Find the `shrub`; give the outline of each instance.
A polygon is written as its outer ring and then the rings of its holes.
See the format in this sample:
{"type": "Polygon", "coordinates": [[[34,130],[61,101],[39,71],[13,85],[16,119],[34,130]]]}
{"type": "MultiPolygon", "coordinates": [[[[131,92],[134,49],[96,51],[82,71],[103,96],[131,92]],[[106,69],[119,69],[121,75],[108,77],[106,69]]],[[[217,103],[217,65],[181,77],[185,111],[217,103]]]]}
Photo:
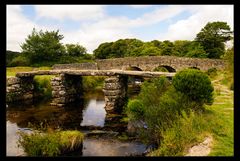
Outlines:
{"type": "Polygon", "coordinates": [[[18,146],[22,146],[23,147],[25,152],[30,156],[57,156],[67,152],[75,150],[81,147],[82,145],[83,139],[83,135],[81,132],[77,131],[65,131],[50,133],[41,133],[38,131],[34,131],[34,132],[30,134],[22,132],[19,132],[20,138],[18,141],[18,146]]]}
{"type": "Polygon", "coordinates": [[[141,90],[139,95],[138,98],[140,100],[143,102],[144,106],[149,107],[147,106],[158,104],[159,102],[160,97],[167,89],[170,85],[170,84],[169,80],[165,77],[160,77],[158,78],[154,78],[148,81],[145,81],[141,86],[141,90]]]}
{"type": "Polygon", "coordinates": [[[18,66],[28,66],[30,64],[29,61],[25,56],[21,55],[19,56],[18,56],[14,58],[13,59],[9,64],[9,66],[13,66],[11,67],[18,66]]]}
{"type": "Polygon", "coordinates": [[[129,101],[127,109],[128,109],[127,113],[129,114],[131,119],[143,119],[145,111],[145,107],[142,102],[143,101],[137,100],[139,99],[136,99],[129,101]]]}
{"type": "Polygon", "coordinates": [[[217,69],[215,68],[209,68],[206,73],[209,77],[214,78],[217,74],[217,69]]]}
{"type": "Polygon", "coordinates": [[[206,74],[201,71],[194,69],[186,69],[177,73],[174,77],[172,82],[177,91],[179,91],[184,94],[188,96],[188,97],[191,101],[195,101],[202,105],[205,103],[210,104],[212,104],[213,100],[213,91],[214,89],[209,78],[206,74]]]}

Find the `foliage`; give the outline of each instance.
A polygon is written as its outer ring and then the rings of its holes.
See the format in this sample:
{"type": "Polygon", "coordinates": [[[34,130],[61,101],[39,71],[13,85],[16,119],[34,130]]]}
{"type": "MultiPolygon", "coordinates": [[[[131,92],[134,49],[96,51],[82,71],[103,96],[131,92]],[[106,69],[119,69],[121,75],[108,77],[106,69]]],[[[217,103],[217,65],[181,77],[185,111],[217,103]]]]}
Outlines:
{"type": "Polygon", "coordinates": [[[18,141],[18,145],[23,147],[25,152],[30,156],[56,156],[60,155],[65,152],[75,150],[82,146],[83,139],[83,135],[81,132],[77,131],[62,131],[50,133],[42,133],[38,131],[35,131],[30,134],[22,132],[19,132],[20,138],[18,141]]]}
{"type": "Polygon", "coordinates": [[[172,82],[177,91],[179,91],[184,94],[188,96],[190,100],[198,102],[201,106],[202,105],[205,103],[211,104],[213,101],[213,91],[214,89],[209,78],[206,74],[199,70],[193,69],[186,69],[177,73],[174,77],[172,82]]]}
{"type": "Polygon", "coordinates": [[[24,55],[20,55],[18,56],[13,58],[8,64],[8,66],[14,67],[15,66],[28,66],[30,63],[28,59],[28,57],[27,59],[24,55]]]}
{"type": "Polygon", "coordinates": [[[18,57],[21,53],[19,52],[11,51],[7,50],[6,53],[6,66],[11,66],[9,65],[14,58],[18,57]]]}
{"type": "Polygon", "coordinates": [[[89,91],[94,90],[98,88],[102,88],[105,78],[104,76],[97,76],[99,77],[93,76],[84,76],[82,81],[83,89],[85,91],[89,91]]]}
{"type": "Polygon", "coordinates": [[[59,42],[63,39],[63,35],[60,35],[58,30],[56,31],[47,31],[43,32],[41,29],[38,33],[35,28],[34,28],[31,34],[29,35],[28,36],[24,43],[21,45],[22,51],[22,52],[30,61],[30,63],[38,63],[44,61],[56,61],[61,56],[65,53],[65,51],[64,46],[59,42]]]}
{"type": "Polygon", "coordinates": [[[51,83],[50,84],[51,78],[54,76],[35,76],[34,79],[33,83],[34,85],[34,93],[37,94],[38,94],[38,96],[48,99],[51,98],[52,94],[52,90],[51,83]]]}
{"type": "Polygon", "coordinates": [[[141,86],[141,90],[139,95],[138,98],[140,100],[143,102],[144,106],[148,106],[157,104],[159,101],[160,97],[167,89],[170,84],[169,80],[165,77],[161,77],[157,78],[154,78],[148,81],[143,82],[143,84],[141,86]],[[149,92],[150,91],[152,92],[149,92]]]}
{"type": "Polygon", "coordinates": [[[233,90],[234,88],[234,78],[233,80],[234,72],[234,47],[231,47],[233,48],[227,50],[224,55],[223,58],[225,61],[226,59],[227,65],[225,70],[226,74],[226,79],[228,82],[229,89],[233,90]]]}
{"type": "Polygon", "coordinates": [[[135,99],[134,100],[130,100],[128,103],[127,113],[128,113],[130,118],[132,119],[136,119],[139,120],[144,118],[145,108],[141,100],[135,99]]]}
{"type": "Polygon", "coordinates": [[[198,33],[195,39],[198,42],[204,47],[204,49],[208,54],[208,58],[220,58],[224,53],[224,42],[231,40],[232,36],[231,38],[232,31],[230,29],[229,25],[225,22],[221,22],[217,21],[218,22],[211,22],[207,23],[205,27],[198,33]]]}
{"type": "Polygon", "coordinates": [[[188,51],[185,53],[188,53],[184,56],[188,57],[199,58],[207,58],[207,56],[208,56],[206,52],[201,44],[195,41],[192,41],[188,46],[188,51]]]}
{"type": "Polygon", "coordinates": [[[75,56],[76,57],[81,56],[87,53],[86,50],[87,52],[86,48],[78,44],[66,44],[65,47],[66,45],[66,49],[67,55],[71,56],[75,56]]]}
{"type": "Polygon", "coordinates": [[[204,119],[203,114],[199,114],[197,115],[192,111],[188,114],[184,112],[182,112],[181,116],[177,115],[176,116],[176,120],[171,127],[162,132],[163,140],[157,150],[151,152],[148,156],[183,156],[185,151],[189,149],[193,144],[194,143],[200,142],[205,134],[208,126],[206,126],[208,122],[204,119]]]}
{"type": "Polygon", "coordinates": [[[206,73],[210,78],[212,78],[216,76],[217,74],[217,69],[213,67],[214,68],[209,68],[206,73]]]}

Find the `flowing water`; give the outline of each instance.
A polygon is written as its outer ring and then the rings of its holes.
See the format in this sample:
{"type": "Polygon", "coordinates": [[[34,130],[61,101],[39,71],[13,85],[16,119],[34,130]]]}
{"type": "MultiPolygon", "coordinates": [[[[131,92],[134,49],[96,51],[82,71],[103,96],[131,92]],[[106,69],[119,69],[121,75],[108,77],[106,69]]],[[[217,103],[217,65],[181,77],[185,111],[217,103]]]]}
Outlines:
{"type": "MultiPolygon", "coordinates": [[[[40,102],[28,105],[19,104],[15,105],[7,105],[6,116],[6,128],[7,132],[6,145],[7,156],[25,156],[24,152],[22,148],[17,146],[18,135],[16,131],[31,131],[31,127],[45,127],[53,129],[70,130],[79,130],[87,134],[91,133],[93,131],[100,131],[107,133],[109,132],[118,134],[126,130],[126,126],[119,124],[119,119],[110,119],[110,120],[106,118],[106,112],[104,108],[105,103],[104,101],[104,97],[102,92],[94,92],[94,94],[86,94],[80,104],[77,104],[66,107],[57,107],[48,105],[51,102],[40,102]]],[[[140,142],[132,141],[121,141],[113,137],[103,137],[102,138],[100,134],[98,137],[85,137],[83,143],[83,147],[82,151],[78,152],[74,152],[73,156],[119,156],[140,155],[146,150],[146,146],[140,142]]]]}

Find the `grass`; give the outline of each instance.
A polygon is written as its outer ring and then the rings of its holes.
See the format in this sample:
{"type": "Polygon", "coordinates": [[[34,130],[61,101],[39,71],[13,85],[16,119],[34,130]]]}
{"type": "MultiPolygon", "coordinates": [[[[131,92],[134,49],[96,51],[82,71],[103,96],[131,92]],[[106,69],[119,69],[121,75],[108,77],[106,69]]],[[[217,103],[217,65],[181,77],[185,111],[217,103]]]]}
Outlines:
{"type": "Polygon", "coordinates": [[[233,156],[234,152],[233,150],[234,148],[234,136],[233,125],[234,116],[233,118],[234,113],[233,106],[233,91],[229,90],[228,84],[227,83],[226,85],[224,81],[221,81],[227,77],[223,74],[219,74],[221,75],[218,75],[217,79],[218,80],[213,83],[215,87],[221,87],[220,90],[220,94],[216,95],[215,93],[215,100],[212,106],[208,106],[207,108],[213,113],[215,117],[213,118],[216,120],[211,121],[212,129],[214,140],[211,152],[209,155],[212,156],[233,156]]]}
{"type": "Polygon", "coordinates": [[[6,71],[7,75],[7,77],[12,76],[16,76],[14,75],[18,72],[25,72],[37,70],[49,70],[52,68],[50,67],[40,67],[36,68],[32,67],[7,67],[6,71]]]}
{"type": "Polygon", "coordinates": [[[217,73],[216,77],[212,78],[212,82],[214,87],[214,101],[212,105],[205,105],[205,111],[198,114],[192,113],[188,116],[180,117],[176,123],[170,128],[162,132],[164,138],[161,143],[158,149],[148,154],[148,156],[183,156],[187,154],[189,149],[193,146],[203,142],[206,136],[212,136],[213,140],[209,156],[234,156],[234,145],[233,116],[233,91],[230,90],[228,84],[223,81],[226,77],[226,75],[221,73],[217,73]]]}
{"type": "Polygon", "coordinates": [[[34,132],[30,134],[22,132],[19,132],[20,138],[20,140],[18,140],[18,145],[23,147],[24,150],[28,156],[57,156],[62,155],[66,153],[74,151],[82,147],[82,146],[84,135],[79,131],[73,130],[75,131],[62,131],[46,133],[42,133],[38,131],[34,131],[34,132]]]}

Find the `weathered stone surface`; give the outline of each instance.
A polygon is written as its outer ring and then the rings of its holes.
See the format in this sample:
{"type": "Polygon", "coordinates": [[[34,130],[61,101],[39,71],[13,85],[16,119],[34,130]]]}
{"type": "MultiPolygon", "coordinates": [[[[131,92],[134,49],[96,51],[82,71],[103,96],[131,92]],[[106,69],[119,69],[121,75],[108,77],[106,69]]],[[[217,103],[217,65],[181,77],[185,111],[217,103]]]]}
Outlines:
{"type": "Polygon", "coordinates": [[[130,57],[124,58],[106,59],[102,59],[96,60],[98,67],[99,70],[109,70],[116,69],[125,70],[129,67],[136,67],[142,70],[143,71],[153,71],[156,67],[161,66],[169,66],[173,68],[177,71],[184,68],[195,67],[205,71],[212,67],[214,67],[218,69],[224,69],[225,65],[224,61],[220,59],[213,59],[193,58],[182,57],[170,56],[147,56],[145,57],[130,57]]]}
{"type": "Polygon", "coordinates": [[[7,81],[7,86],[9,86],[15,84],[19,84],[20,83],[20,79],[16,77],[8,77],[6,83],[7,81]]]}
{"type": "Polygon", "coordinates": [[[105,79],[103,90],[105,97],[105,109],[107,112],[108,113],[113,113],[121,111],[123,106],[126,102],[126,97],[127,97],[126,93],[127,89],[127,77],[125,76],[119,76],[121,75],[105,79]]]}
{"type": "Polygon", "coordinates": [[[52,89],[53,89],[52,93],[52,97],[53,97],[51,105],[63,106],[63,105],[68,103],[73,102],[79,99],[82,91],[82,78],[79,76],[73,75],[61,74],[61,75],[52,79],[51,80],[52,89]]]}
{"type": "Polygon", "coordinates": [[[22,78],[14,77],[7,78],[6,98],[6,102],[22,101],[31,100],[32,100],[33,96],[33,88],[34,90],[33,82],[33,78],[32,76],[30,77],[26,77],[22,78]]]}

